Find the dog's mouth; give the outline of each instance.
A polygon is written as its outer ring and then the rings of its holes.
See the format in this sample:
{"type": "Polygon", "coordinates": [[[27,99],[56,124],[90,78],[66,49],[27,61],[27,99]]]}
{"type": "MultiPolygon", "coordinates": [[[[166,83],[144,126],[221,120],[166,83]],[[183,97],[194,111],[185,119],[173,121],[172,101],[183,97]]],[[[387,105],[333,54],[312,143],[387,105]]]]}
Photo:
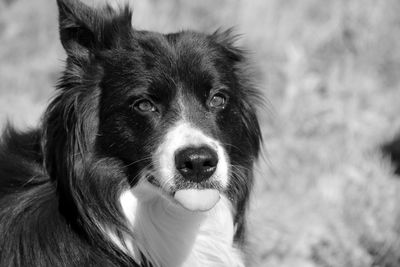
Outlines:
{"type": "Polygon", "coordinates": [[[152,175],[148,175],[147,177],[147,181],[151,184],[156,187],[161,188],[161,186],[157,179],[152,175]]]}
{"type": "Polygon", "coordinates": [[[207,211],[211,209],[218,203],[222,190],[222,186],[217,182],[211,181],[207,181],[200,183],[187,182],[182,179],[177,179],[174,186],[170,187],[167,189],[163,188],[157,178],[152,175],[147,175],[146,179],[150,184],[158,189],[172,202],[190,211],[194,211],[201,212],[207,211]]]}

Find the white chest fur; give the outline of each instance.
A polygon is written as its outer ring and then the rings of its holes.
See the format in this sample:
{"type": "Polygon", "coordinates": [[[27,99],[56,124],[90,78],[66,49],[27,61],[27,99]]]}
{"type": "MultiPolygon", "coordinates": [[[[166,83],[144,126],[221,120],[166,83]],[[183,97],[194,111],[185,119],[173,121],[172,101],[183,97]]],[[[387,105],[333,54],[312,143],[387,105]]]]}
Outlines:
{"type": "Polygon", "coordinates": [[[241,252],[233,246],[234,226],[230,202],[223,196],[214,208],[207,212],[190,212],[172,203],[159,194],[153,194],[153,189],[147,188],[139,191],[127,190],[120,197],[121,206],[135,236],[125,236],[122,242],[117,239],[115,235],[109,232],[111,239],[140,263],[140,252],[157,267],[175,267],[179,266],[188,267],[206,266],[213,267],[239,267],[244,265],[241,252]]]}

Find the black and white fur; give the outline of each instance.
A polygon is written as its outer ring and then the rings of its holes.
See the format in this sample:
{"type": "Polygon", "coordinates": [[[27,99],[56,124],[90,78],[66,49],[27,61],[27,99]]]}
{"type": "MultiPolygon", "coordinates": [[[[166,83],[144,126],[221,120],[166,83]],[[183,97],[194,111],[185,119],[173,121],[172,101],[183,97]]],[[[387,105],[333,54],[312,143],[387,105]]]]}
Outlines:
{"type": "Polygon", "coordinates": [[[110,8],[93,9],[76,0],[58,0],[61,42],[67,53],[66,68],[59,82],[57,93],[45,112],[39,129],[21,132],[7,125],[0,147],[0,266],[244,266],[244,254],[246,209],[253,181],[252,166],[260,151],[261,134],[254,107],[259,97],[249,77],[243,51],[235,46],[231,31],[208,34],[188,31],[166,34],[134,30],[131,25],[131,11],[127,8],[116,11],[110,8]]]}

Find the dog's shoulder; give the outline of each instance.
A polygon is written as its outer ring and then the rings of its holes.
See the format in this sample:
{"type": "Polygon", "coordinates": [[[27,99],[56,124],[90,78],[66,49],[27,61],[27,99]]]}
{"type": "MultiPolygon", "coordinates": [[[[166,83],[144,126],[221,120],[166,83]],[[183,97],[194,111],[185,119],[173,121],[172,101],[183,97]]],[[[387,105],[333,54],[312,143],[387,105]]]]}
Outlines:
{"type": "Polygon", "coordinates": [[[23,132],[17,131],[14,127],[7,125],[1,136],[0,145],[0,266],[125,266],[125,264],[118,261],[117,257],[103,253],[94,245],[86,241],[83,236],[78,236],[73,227],[59,211],[59,206],[56,183],[49,178],[44,169],[43,156],[41,151],[42,135],[41,129],[36,129],[23,132]]]}

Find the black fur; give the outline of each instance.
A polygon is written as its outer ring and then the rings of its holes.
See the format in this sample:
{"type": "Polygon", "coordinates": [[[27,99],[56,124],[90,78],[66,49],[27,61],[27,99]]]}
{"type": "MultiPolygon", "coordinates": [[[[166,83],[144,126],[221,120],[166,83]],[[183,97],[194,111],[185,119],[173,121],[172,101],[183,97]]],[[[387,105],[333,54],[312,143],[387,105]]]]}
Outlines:
{"type": "Polygon", "coordinates": [[[174,101],[178,88],[184,88],[185,98],[192,107],[190,117],[196,125],[222,142],[227,150],[233,169],[233,182],[227,193],[236,210],[235,220],[238,225],[235,240],[239,243],[244,241],[245,212],[252,183],[252,165],[260,150],[261,134],[253,105],[259,97],[247,73],[244,52],[234,46],[234,38],[230,31],[207,34],[186,31],[165,35],[152,32],[138,31],[131,28],[131,14],[128,8],[117,12],[109,8],[94,10],[75,0],[59,0],[60,38],[68,56],[65,70],[59,82],[57,93],[45,113],[40,128],[20,133],[8,125],[1,140],[0,155],[0,266],[137,266],[132,259],[108,241],[98,226],[99,222],[114,226],[118,233],[129,233],[122,215],[117,198],[122,189],[135,185],[140,171],[152,164],[149,156],[159,143],[166,129],[174,122],[179,111],[174,101]],[[202,104],[211,90],[223,90],[229,97],[229,103],[223,111],[209,112],[202,104]],[[132,103],[142,95],[149,95],[155,99],[159,112],[154,117],[133,112],[132,103]]]}

